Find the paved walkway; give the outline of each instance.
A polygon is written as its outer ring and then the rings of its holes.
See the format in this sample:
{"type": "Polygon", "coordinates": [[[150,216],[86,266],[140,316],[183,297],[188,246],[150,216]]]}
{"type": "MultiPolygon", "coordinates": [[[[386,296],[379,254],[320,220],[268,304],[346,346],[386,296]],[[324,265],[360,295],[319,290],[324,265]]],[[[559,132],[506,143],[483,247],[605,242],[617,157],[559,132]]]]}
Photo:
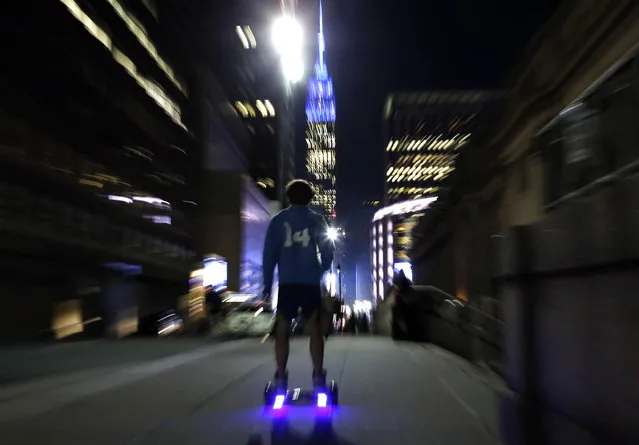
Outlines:
{"type": "MultiPolygon", "coordinates": [[[[59,444],[69,445],[134,444],[244,444],[248,443],[303,444],[454,444],[491,445],[499,443],[496,437],[497,428],[495,386],[474,367],[436,348],[413,344],[395,344],[387,339],[372,337],[335,337],[328,341],[326,365],[332,378],[340,384],[341,407],[334,415],[330,435],[326,430],[321,437],[313,436],[314,415],[306,407],[289,412],[290,431],[272,434],[270,420],[264,416],[261,405],[263,386],[273,373],[272,343],[252,339],[201,347],[167,357],[141,362],[94,368],[39,379],[28,384],[5,386],[0,393],[0,428],[2,445],[59,444]]],[[[293,342],[289,371],[292,386],[310,386],[310,368],[307,339],[300,339],[293,342]]]]}

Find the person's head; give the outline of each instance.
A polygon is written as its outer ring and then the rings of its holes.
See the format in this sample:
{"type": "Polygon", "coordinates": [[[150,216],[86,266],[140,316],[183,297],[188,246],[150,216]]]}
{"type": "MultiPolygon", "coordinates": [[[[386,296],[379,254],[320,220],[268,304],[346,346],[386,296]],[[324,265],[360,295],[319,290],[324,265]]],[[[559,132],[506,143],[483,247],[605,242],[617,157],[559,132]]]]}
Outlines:
{"type": "Polygon", "coordinates": [[[286,190],[286,194],[289,201],[291,205],[298,206],[306,206],[310,204],[312,200],[315,195],[315,191],[313,187],[308,181],[297,179],[292,181],[287,185],[286,190]]]}

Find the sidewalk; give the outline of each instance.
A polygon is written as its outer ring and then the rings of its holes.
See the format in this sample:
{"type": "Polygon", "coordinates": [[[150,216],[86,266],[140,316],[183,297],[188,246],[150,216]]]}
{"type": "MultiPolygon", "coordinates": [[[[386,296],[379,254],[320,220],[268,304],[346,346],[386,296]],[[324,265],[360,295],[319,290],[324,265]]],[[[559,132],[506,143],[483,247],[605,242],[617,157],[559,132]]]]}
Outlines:
{"type": "Polygon", "coordinates": [[[112,367],[145,362],[151,360],[159,359],[205,347],[221,343],[209,338],[198,338],[176,337],[174,338],[132,338],[117,340],[103,340],[67,343],[40,343],[9,346],[0,348],[0,388],[22,382],[61,374],[72,373],[105,367],[112,367]]]}
{"type": "MultiPolygon", "coordinates": [[[[213,355],[247,347],[254,347],[256,343],[253,339],[238,342],[218,343],[198,347],[190,351],[146,360],[142,362],[132,362],[106,366],[94,366],[90,369],[86,369],[69,372],[62,372],[5,385],[0,387],[0,422],[5,422],[43,413],[69,404],[77,400],[157,375],[181,366],[208,358],[213,355]]],[[[136,347],[144,347],[144,343],[136,343],[136,347]]]]}
{"type": "Polygon", "coordinates": [[[488,368],[484,368],[466,360],[444,349],[432,344],[425,344],[421,346],[439,360],[442,366],[437,374],[437,379],[447,388],[453,396],[496,440],[500,440],[500,424],[499,413],[500,401],[503,396],[511,393],[503,379],[488,368]]]}
{"type": "MultiPolygon", "coordinates": [[[[273,349],[252,339],[210,347],[211,355],[198,356],[196,351],[150,362],[79,377],[78,381],[17,397],[9,403],[0,403],[0,416],[3,445],[38,445],[45,443],[110,445],[114,444],[167,445],[176,443],[229,445],[246,444],[249,437],[261,436],[266,444],[272,441],[272,420],[264,415],[262,395],[265,382],[273,375],[273,349]]],[[[428,350],[421,345],[396,343],[377,337],[339,337],[331,340],[324,365],[340,387],[340,405],[333,418],[334,436],[310,440],[316,412],[302,407],[290,411],[291,435],[282,437],[283,443],[304,443],[376,445],[399,444],[408,445],[439,444],[498,445],[499,441],[488,427],[494,391],[459,369],[454,361],[428,350]]],[[[303,387],[310,384],[312,370],[308,355],[308,341],[293,340],[289,368],[292,386],[303,387]]]]}

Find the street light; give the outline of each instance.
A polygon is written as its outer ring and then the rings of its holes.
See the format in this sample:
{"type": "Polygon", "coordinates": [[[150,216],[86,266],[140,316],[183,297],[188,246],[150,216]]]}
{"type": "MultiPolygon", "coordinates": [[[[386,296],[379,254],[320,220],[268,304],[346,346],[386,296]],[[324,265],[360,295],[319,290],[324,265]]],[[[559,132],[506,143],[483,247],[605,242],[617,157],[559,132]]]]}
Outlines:
{"type": "Polygon", "coordinates": [[[282,70],[285,78],[291,82],[295,83],[301,80],[304,74],[304,64],[301,58],[294,56],[281,56],[281,62],[282,70]]]}
{"type": "Polygon", "coordinates": [[[283,73],[286,79],[294,84],[303,77],[304,71],[304,67],[302,55],[303,32],[299,23],[292,16],[283,16],[276,20],[274,25],[272,34],[274,46],[280,57],[283,73]]]}
{"type": "Polygon", "coordinates": [[[339,230],[333,227],[329,227],[326,234],[328,239],[332,241],[336,241],[337,240],[339,236],[339,230]]]}
{"type": "MultiPolygon", "coordinates": [[[[286,13],[276,20],[272,29],[272,40],[275,50],[279,55],[283,78],[283,93],[282,110],[279,121],[281,127],[278,131],[279,137],[277,160],[278,169],[277,190],[278,199],[282,205],[286,205],[284,184],[292,179],[294,167],[289,161],[295,157],[294,139],[294,116],[293,112],[294,106],[292,85],[301,80],[304,74],[304,64],[302,54],[303,32],[302,28],[292,15],[286,13]]],[[[291,3],[291,10],[295,11],[295,7],[291,3]]]]}

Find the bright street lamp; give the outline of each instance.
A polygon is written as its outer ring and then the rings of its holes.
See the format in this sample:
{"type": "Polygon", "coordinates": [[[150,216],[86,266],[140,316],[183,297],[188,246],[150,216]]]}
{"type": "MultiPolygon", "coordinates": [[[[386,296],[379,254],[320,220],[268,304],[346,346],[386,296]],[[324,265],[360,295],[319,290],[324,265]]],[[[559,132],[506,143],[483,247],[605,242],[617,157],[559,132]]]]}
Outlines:
{"type": "MultiPolygon", "coordinates": [[[[304,75],[304,64],[302,54],[303,32],[302,28],[293,15],[286,12],[274,22],[272,30],[272,42],[275,50],[279,56],[282,73],[282,88],[283,92],[281,117],[279,120],[281,128],[277,130],[283,135],[279,138],[277,157],[278,184],[277,189],[278,200],[282,205],[286,205],[285,198],[284,184],[293,177],[292,167],[285,161],[294,156],[295,150],[293,142],[295,138],[294,125],[294,117],[293,84],[301,80],[304,75]]],[[[296,3],[291,0],[286,2],[290,6],[284,10],[294,12],[296,3]]]]}
{"type": "Polygon", "coordinates": [[[289,57],[281,56],[281,63],[284,76],[288,81],[295,83],[301,80],[304,74],[304,65],[302,59],[298,57],[289,57]]]}
{"type": "Polygon", "coordinates": [[[329,227],[327,231],[327,238],[332,241],[336,241],[338,239],[339,235],[338,229],[333,227],[329,227]]]}
{"type": "Polygon", "coordinates": [[[275,21],[272,34],[274,46],[280,56],[284,56],[301,52],[303,37],[303,32],[300,24],[291,16],[282,16],[275,21]]]}
{"type": "Polygon", "coordinates": [[[303,77],[304,71],[304,67],[302,55],[303,31],[299,23],[292,16],[284,16],[277,19],[273,27],[272,37],[274,46],[280,57],[283,73],[286,79],[293,83],[299,81],[303,77]]]}

